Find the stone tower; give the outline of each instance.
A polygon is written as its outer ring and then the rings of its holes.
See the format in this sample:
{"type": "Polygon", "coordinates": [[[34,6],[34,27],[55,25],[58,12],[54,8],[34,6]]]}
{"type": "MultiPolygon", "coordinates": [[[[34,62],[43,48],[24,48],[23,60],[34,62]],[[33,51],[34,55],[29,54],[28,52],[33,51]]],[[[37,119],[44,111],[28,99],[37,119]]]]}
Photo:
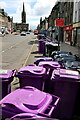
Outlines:
{"type": "Polygon", "coordinates": [[[22,23],[26,23],[26,14],[25,10],[24,3],[23,1],[23,6],[22,17],[22,23]]]}

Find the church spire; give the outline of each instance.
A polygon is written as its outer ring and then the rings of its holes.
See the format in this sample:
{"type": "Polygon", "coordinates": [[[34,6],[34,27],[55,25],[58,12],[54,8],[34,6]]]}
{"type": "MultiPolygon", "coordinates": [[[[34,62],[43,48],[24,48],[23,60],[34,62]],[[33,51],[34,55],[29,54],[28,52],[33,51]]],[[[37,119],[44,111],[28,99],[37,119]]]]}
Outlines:
{"type": "Polygon", "coordinates": [[[22,17],[22,23],[26,23],[26,14],[25,10],[24,3],[23,1],[23,6],[22,17]]]}
{"type": "Polygon", "coordinates": [[[24,3],[23,1],[23,12],[25,12],[24,3]]]}

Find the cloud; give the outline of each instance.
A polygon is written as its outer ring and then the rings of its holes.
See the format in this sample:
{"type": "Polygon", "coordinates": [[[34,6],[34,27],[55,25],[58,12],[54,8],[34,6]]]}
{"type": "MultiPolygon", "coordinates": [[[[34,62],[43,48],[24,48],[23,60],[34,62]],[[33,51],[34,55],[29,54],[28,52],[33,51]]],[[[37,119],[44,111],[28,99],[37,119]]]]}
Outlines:
{"type": "Polygon", "coordinates": [[[6,10],[4,11],[9,13],[7,14],[12,17],[13,15],[13,22],[17,22],[20,23],[21,21],[21,14],[23,5],[23,1],[24,2],[26,14],[26,19],[27,23],[29,23],[31,27],[32,24],[32,28],[33,26],[37,26],[38,25],[40,21],[40,17],[42,17],[44,19],[46,17],[48,17],[54,5],[56,0],[52,1],[54,0],[46,0],[45,2],[42,0],[6,0],[8,1],[4,0],[1,2],[0,3],[2,9],[2,7],[6,10]],[[15,11],[12,12],[12,10],[13,10],[15,11]],[[10,10],[11,9],[11,12],[10,10]]]}
{"type": "Polygon", "coordinates": [[[0,8],[6,8],[7,6],[6,2],[2,1],[0,1],[0,8]]]}

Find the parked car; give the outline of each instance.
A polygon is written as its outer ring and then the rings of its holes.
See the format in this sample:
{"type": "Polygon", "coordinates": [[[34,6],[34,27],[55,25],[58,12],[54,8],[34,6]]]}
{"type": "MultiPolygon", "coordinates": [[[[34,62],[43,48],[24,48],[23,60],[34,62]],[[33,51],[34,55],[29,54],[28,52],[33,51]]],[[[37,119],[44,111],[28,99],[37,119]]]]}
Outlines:
{"type": "Polygon", "coordinates": [[[2,32],[0,30],[0,36],[2,36],[2,32]]]}
{"type": "Polygon", "coordinates": [[[28,32],[27,30],[26,34],[30,34],[29,30],[28,32]]]}
{"type": "Polygon", "coordinates": [[[20,33],[19,32],[15,32],[14,35],[19,35],[20,33]]]}
{"type": "Polygon", "coordinates": [[[22,31],[21,34],[21,36],[26,36],[26,32],[24,31],[22,31]]]}
{"type": "Polygon", "coordinates": [[[9,31],[5,31],[5,34],[9,34],[9,31]]]}
{"type": "Polygon", "coordinates": [[[1,37],[5,36],[5,31],[3,34],[0,30],[0,35],[1,37]]]}

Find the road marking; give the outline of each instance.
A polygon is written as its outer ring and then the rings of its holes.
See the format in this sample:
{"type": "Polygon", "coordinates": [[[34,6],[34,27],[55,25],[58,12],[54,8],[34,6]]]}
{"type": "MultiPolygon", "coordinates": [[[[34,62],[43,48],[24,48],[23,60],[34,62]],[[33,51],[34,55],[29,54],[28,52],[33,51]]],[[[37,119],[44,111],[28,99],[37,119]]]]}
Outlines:
{"type": "Polygon", "coordinates": [[[34,46],[34,44],[33,44],[31,49],[29,53],[27,58],[26,59],[24,65],[23,63],[23,67],[27,65],[26,64],[30,56],[32,50],[34,46]]]}
{"type": "Polygon", "coordinates": [[[4,52],[6,51],[1,51],[4,52]]]}
{"type": "Polygon", "coordinates": [[[2,52],[6,52],[6,51],[11,49],[23,42],[22,40],[20,43],[17,43],[11,46],[10,47],[5,49],[6,50],[0,51],[2,54],[2,52]]]}

